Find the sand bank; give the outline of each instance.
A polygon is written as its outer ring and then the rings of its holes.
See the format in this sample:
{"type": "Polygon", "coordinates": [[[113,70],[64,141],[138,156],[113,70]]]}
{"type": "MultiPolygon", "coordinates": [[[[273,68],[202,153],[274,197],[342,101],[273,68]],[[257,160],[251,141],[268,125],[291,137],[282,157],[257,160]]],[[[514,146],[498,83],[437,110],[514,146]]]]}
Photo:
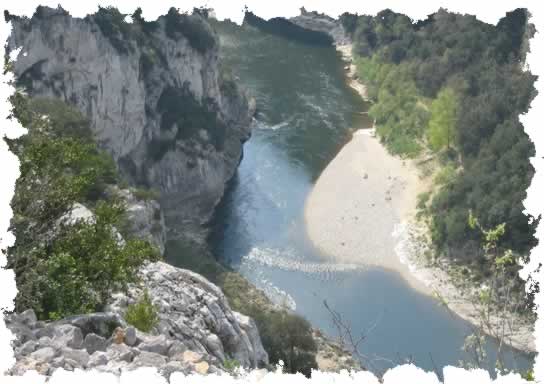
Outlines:
{"type": "MultiPolygon", "coordinates": [[[[309,238],[329,261],[378,267],[396,271],[416,290],[437,297],[454,312],[477,327],[481,326],[481,314],[484,309],[474,305],[475,291],[461,289],[455,285],[446,271],[446,266],[429,266],[423,256],[426,244],[427,229],[415,219],[417,195],[430,187],[430,180],[420,177],[416,161],[402,159],[390,154],[375,136],[374,129],[362,129],[355,132],[351,141],[347,143],[320,176],[306,202],[305,213],[306,228],[309,238]]],[[[492,314],[489,319],[490,329],[484,327],[484,331],[491,335],[504,335],[504,342],[521,350],[532,352],[536,351],[533,333],[533,325],[514,314],[492,314]]],[[[347,62],[346,72],[349,85],[366,99],[367,89],[355,79],[356,69],[352,61],[350,44],[336,47],[347,62]]]]}
{"type": "Polygon", "coordinates": [[[415,205],[419,186],[417,172],[412,162],[389,155],[370,129],[356,131],[351,141],[347,143],[323,172],[317,181],[307,200],[305,212],[306,227],[309,237],[325,256],[338,263],[357,264],[364,266],[376,266],[398,271],[415,288],[428,292],[423,284],[413,276],[406,264],[402,264],[395,252],[395,239],[393,235],[395,228],[410,212],[415,205]]]}

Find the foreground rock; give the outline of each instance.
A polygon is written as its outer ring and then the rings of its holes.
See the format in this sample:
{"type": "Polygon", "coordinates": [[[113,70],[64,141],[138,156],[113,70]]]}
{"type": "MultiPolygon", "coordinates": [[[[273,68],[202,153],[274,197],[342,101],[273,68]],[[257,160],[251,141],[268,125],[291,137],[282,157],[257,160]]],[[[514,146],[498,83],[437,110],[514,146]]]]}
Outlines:
{"type": "Polygon", "coordinates": [[[227,358],[236,360],[245,368],[257,368],[268,364],[268,357],[262,346],[256,326],[252,319],[232,311],[220,289],[199,275],[158,262],[149,264],[141,269],[141,285],[131,287],[127,294],[116,294],[107,312],[74,316],[50,323],[38,321],[32,310],[6,316],[6,325],[16,336],[14,347],[16,363],[9,373],[19,376],[29,369],[49,376],[57,367],[68,370],[81,369],[94,369],[114,373],[146,366],[156,367],[163,375],[168,376],[173,372],[196,373],[204,374],[224,371],[223,364],[227,358]],[[145,286],[158,311],[159,322],[153,330],[148,333],[140,332],[125,322],[123,315],[128,305],[140,299],[145,286]]]}

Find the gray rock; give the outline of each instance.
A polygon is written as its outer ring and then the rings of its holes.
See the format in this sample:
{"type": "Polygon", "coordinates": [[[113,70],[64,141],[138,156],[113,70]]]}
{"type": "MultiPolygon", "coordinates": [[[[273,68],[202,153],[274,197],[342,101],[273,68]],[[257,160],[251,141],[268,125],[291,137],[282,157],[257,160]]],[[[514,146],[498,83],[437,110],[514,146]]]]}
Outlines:
{"type": "Polygon", "coordinates": [[[15,334],[16,338],[14,341],[14,347],[20,346],[30,340],[36,340],[37,338],[32,330],[28,326],[23,324],[19,322],[15,322],[8,325],[8,327],[11,331],[11,332],[15,334]]]}
{"type": "Polygon", "coordinates": [[[137,340],[136,335],[136,331],[134,327],[127,327],[125,330],[125,343],[130,346],[131,346],[135,345],[137,340]]]}
{"type": "MultiPolygon", "coordinates": [[[[89,362],[90,357],[89,355],[85,350],[68,348],[64,348],[60,351],[62,356],[75,362],[81,367],[86,367],[89,362]]],[[[76,368],[76,366],[73,367],[76,368]]]]}
{"type": "Polygon", "coordinates": [[[166,355],[168,352],[167,348],[171,342],[164,339],[168,335],[182,342],[168,355],[172,356],[183,352],[188,348],[196,352],[209,356],[208,361],[224,361],[226,351],[237,358],[244,367],[256,367],[267,364],[269,358],[263,348],[256,326],[251,319],[234,313],[230,308],[224,295],[219,288],[198,274],[177,268],[161,262],[147,264],[140,269],[141,285],[131,287],[126,296],[116,295],[111,306],[122,313],[128,304],[139,299],[143,293],[142,286],[147,289],[153,302],[159,303],[157,308],[161,326],[156,328],[163,337],[151,336],[136,330],[136,343],[139,349],[166,355]]]}
{"type": "Polygon", "coordinates": [[[60,336],[60,334],[54,324],[48,324],[42,328],[38,328],[34,330],[34,334],[37,339],[42,339],[40,338],[46,337],[50,339],[52,339],[56,336],[60,336]]]}
{"type": "Polygon", "coordinates": [[[94,367],[106,365],[108,362],[108,354],[104,351],[96,351],[92,354],[91,354],[87,365],[88,365],[89,368],[94,368],[94,367]]]}
{"type": "Polygon", "coordinates": [[[254,367],[259,367],[262,362],[268,362],[268,355],[263,346],[261,342],[257,326],[252,318],[241,314],[237,312],[234,312],[234,315],[241,327],[245,332],[251,345],[251,349],[250,358],[254,367]]]}
{"type": "Polygon", "coordinates": [[[44,336],[38,340],[38,347],[41,348],[47,347],[56,348],[60,348],[61,346],[54,342],[50,337],[44,336]]]}
{"type": "Polygon", "coordinates": [[[179,361],[171,361],[159,368],[159,371],[162,375],[168,379],[169,379],[171,374],[175,372],[181,372],[187,375],[191,373],[192,371],[190,366],[179,361]]]}
{"type": "Polygon", "coordinates": [[[57,353],[53,348],[49,347],[44,347],[46,348],[41,348],[31,353],[30,356],[33,359],[40,362],[45,362],[45,363],[49,362],[53,360],[57,354],[57,353]]]}
{"type": "Polygon", "coordinates": [[[88,354],[92,355],[95,351],[105,351],[108,343],[106,339],[104,337],[97,335],[93,333],[88,333],[84,340],[84,346],[88,353],[88,354]]]}
{"type": "Polygon", "coordinates": [[[108,348],[106,352],[109,360],[115,360],[120,361],[131,362],[135,356],[134,352],[131,348],[124,344],[113,344],[108,348]]]}
{"type": "Polygon", "coordinates": [[[73,225],[79,222],[94,223],[96,220],[93,212],[83,205],[79,203],[74,203],[70,210],[58,219],[56,223],[56,227],[60,227],[62,225],[73,225]]]}
{"type": "Polygon", "coordinates": [[[77,368],[80,369],[84,368],[83,367],[79,365],[77,361],[71,359],[65,358],[64,359],[64,364],[63,368],[68,371],[72,371],[77,368]]]}
{"type": "Polygon", "coordinates": [[[206,347],[211,351],[214,356],[218,357],[220,361],[226,360],[225,359],[225,357],[222,343],[218,336],[214,334],[210,334],[205,338],[206,347]]]}
{"type": "Polygon", "coordinates": [[[159,367],[166,364],[166,358],[159,354],[151,352],[142,351],[137,357],[135,357],[131,365],[134,367],[159,367]]]}
{"type": "Polygon", "coordinates": [[[172,357],[176,355],[181,354],[187,350],[187,347],[181,342],[177,340],[174,340],[171,345],[168,351],[168,357],[172,357]]]}
{"type": "Polygon", "coordinates": [[[33,340],[29,340],[14,352],[17,355],[27,355],[33,352],[38,348],[38,344],[37,342],[33,340]]]}
{"type": "Polygon", "coordinates": [[[53,368],[65,367],[65,357],[61,355],[55,358],[50,362],[50,366],[53,368]]]}
{"type": "Polygon", "coordinates": [[[163,334],[157,336],[153,336],[150,340],[140,343],[138,347],[141,351],[154,352],[163,355],[167,355],[170,347],[171,343],[163,334]]]}
{"type": "Polygon", "coordinates": [[[70,348],[77,349],[83,348],[83,334],[80,328],[74,326],[69,324],[61,324],[56,327],[56,333],[54,337],[53,336],[53,341],[59,344],[64,345],[70,348]]]}
{"type": "Polygon", "coordinates": [[[61,324],[69,324],[74,326],[80,328],[84,336],[90,333],[93,333],[106,338],[110,337],[115,328],[119,327],[126,328],[126,323],[120,315],[116,313],[93,313],[91,314],[72,316],[64,319],[59,322],[61,324]]]}
{"type": "Polygon", "coordinates": [[[28,309],[18,315],[18,320],[22,322],[24,324],[30,326],[34,325],[37,321],[37,317],[35,313],[32,309],[28,309]]]}

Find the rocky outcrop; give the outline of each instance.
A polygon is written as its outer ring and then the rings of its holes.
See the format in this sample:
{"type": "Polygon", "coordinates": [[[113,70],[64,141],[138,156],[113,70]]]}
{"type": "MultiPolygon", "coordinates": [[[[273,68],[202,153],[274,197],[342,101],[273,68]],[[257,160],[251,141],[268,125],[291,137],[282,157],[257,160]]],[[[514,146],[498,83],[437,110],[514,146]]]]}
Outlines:
{"type": "Polygon", "coordinates": [[[140,270],[140,283],[131,287],[126,294],[122,293],[114,295],[114,300],[108,307],[108,311],[123,314],[128,305],[135,302],[141,298],[146,288],[158,311],[159,321],[156,327],[156,332],[183,343],[190,349],[196,352],[213,356],[217,361],[221,362],[228,358],[236,360],[245,367],[255,367],[268,363],[268,357],[262,346],[256,325],[252,319],[232,311],[222,291],[216,286],[200,275],[187,270],[177,268],[162,262],[148,264],[140,270]]]}
{"type": "Polygon", "coordinates": [[[126,202],[126,219],[130,227],[128,228],[132,236],[143,240],[147,240],[159,250],[161,255],[164,255],[166,244],[166,237],[167,233],[164,216],[160,205],[157,200],[147,197],[136,196],[138,195],[129,189],[120,189],[115,187],[111,189],[126,202]]]}
{"type": "Polygon", "coordinates": [[[49,376],[57,367],[68,370],[81,369],[94,369],[115,373],[144,366],[156,367],[165,376],[177,371],[187,374],[196,372],[203,374],[224,371],[225,359],[236,359],[243,367],[254,368],[268,364],[268,357],[262,346],[258,332],[252,319],[232,311],[220,289],[199,275],[158,262],[147,265],[140,270],[141,281],[139,285],[132,286],[127,293],[119,293],[114,296],[107,312],[74,316],[48,323],[37,320],[32,310],[6,316],[6,325],[16,336],[14,347],[16,363],[10,370],[11,374],[19,375],[32,369],[49,376]],[[141,332],[126,323],[123,316],[128,305],[138,300],[142,295],[145,286],[158,312],[159,322],[150,333],[141,332]]]}
{"type": "Polygon", "coordinates": [[[336,45],[345,45],[351,43],[350,39],[346,34],[340,22],[324,14],[320,14],[316,12],[308,12],[302,8],[300,15],[289,19],[292,23],[308,30],[326,33],[332,37],[336,45]]]}
{"type": "Polygon", "coordinates": [[[198,225],[208,220],[223,194],[226,182],[233,176],[242,155],[242,144],[250,135],[251,109],[247,99],[234,83],[222,79],[218,57],[218,41],[214,32],[201,15],[180,15],[173,10],[156,21],[127,23],[114,12],[103,9],[96,14],[82,19],[72,17],[63,10],[40,7],[31,19],[7,15],[14,27],[6,49],[23,48],[13,66],[19,85],[24,85],[32,96],[57,97],[78,107],[90,120],[92,129],[98,140],[113,156],[125,177],[134,183],[147,185],[159,190],[168,226],[198,225]]]}

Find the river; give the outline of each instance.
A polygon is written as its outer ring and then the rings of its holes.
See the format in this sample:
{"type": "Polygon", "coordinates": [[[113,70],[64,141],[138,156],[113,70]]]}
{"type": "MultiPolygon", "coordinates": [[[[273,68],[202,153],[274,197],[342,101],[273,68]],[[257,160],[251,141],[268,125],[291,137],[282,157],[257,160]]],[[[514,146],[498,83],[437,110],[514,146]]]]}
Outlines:
{"type": "MultiPolygon", "coordinates": [[[[404,361],[412,361],[419,367],[430,370],[448,365],[459,365],[459,360],[470,360],[470,356],[462,351],[465,336],[471,333],[470,325],[443,307],[434,299],[416,292],[396,273],[375,268],[326,263],[309,241],[305,232],[304,217],[304,203],[316,179],[329,162],[349,139],[352,131],[369,125],[363,100],[347,85],[341,59],[333,47],[310,46],[259,32],[255,29],[222,23],[217,29],[221,37],[221,54],[224,64],[257,101],[258,111],[252,137],[244,146],[244,156],[237,173],[216,215],[214,236],[210,240],[216,257],[242,274],[275,301],[288,306],[333,337],[338,335],[331,317],[323,304],[325,300],[351,327],[355,334],[365,333],[365,338],[359,349],[367,368],[377,374],[404,361]]],[[[527,369],[533,362],[527,357],[508,348],[504,353],[510,368],[527,369]]],[[[486,347],[490,361],[494,361],[497,346],[489,340],[486,347]]],[[[365,228],[361,228],[361,236],[365,236],[365,228]]]]}

